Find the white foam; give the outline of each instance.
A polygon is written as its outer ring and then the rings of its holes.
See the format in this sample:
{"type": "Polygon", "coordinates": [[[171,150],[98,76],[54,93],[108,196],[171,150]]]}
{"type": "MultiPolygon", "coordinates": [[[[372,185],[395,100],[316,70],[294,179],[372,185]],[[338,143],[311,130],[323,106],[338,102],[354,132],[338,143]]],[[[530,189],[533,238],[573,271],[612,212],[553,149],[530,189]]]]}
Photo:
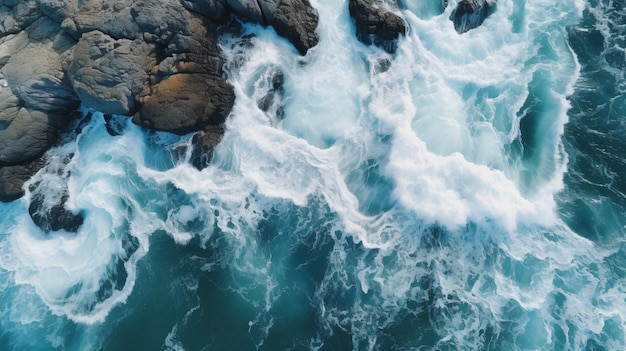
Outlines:
{"type": "MultiPolygon", "coordinates": [[[[513,338],[538,333],[537,348],[554,341],[548,322],[574,321],[576,345],[584,345],[590,333],[599,333],[608,319],[625,320],[623,283],[607,289],[594,273],[608,274],[601,261],[609,255],[568,230],[555,216],[553,195],[561,188],[566,161],[559,142],[568,106],[565,99],[577,74],[578,64],[566,44],[563,28],[580,18],[581,1],[527,3],[521,10],[513,1],[503,0],[481,27],[459,36],[449,19],[454,0],[442,15],[414,15],[408,9],[402,13],[411,26],[409,36],[400,40],[399,51],[393,57],[376,48],[366,47],[354,40],[345,2],[314,1],[320,12],[320,45],[302,58],[271,30],[246,24],[246,30],[256,35],[241,67],[234,65],[236,37],[222,42],[237,100],[212,164],[201,172],[182,161],[163,170],[147,151],[144,133],[130,125],[123,136],[111,139],[97,122],[86,127],[73,150],[58,151],[75,155],[70,165],[68,208],[86,211],[86,222],[77,234],[59,233],[47,238],[14,206],[10,219],[0,226],[12,235],[2,238],[0,265],[15,275],[15,282],[32,288],[53,313],[87,324],[104,320],[111,309],[125,302],[135,283],[137,260],[147,253],[150,233],[164,229],[179,245],[188,245],[196,235],[205,246],[219,233],[217,260],[202,264],[203,271],[227,267],[234,279],[229,291],[239,295],[259,312],[248,326],[256,344],[262,346],[275,321],[272,308],[283,292],[278,283],[283,268],[257,232],[268,212],[319,206],[322,219],[297,221],[303,228],[278,228],[276,235],[327,235],[331,245],[327,270],[311,298],[319,313],[320,330],[331,334],[335,326],[351,332],[355,348],[374,348],[383,336],[381,331],[411,314],[428,313],[434,331],[443,337],[437,346],[464,345],[472,349],[484,348],[486,330],[513,338]],[[520,179],[527,165],[509,153],[508,147],[519,139],[519,109],[523,106],[534,72],[541,69],[553,72],[548,82],[553,109],[541,147],[546,155],[529,191],[520,179]],[[114,258],[126,256],[118,229],[127,231],[139,241],[139,249],[124,264],[129,277],[124,288],[87,311],[83,311],[114,258]],[[262,111],[255,105],[262,92],[258,79],[270,68],[279,68],[285,75],[285,121],[262,111]],[[349,184],[349,174],[371,161],[391,191],[382,195],[390,206],[372,216],[360,212],[369,187],[386,193],[382,183],[367,184],[366,175],[349,184]],[[558,60],[537,60],[537,36],[549,32],[558,60]],[[562,318],[552,317],[552,302],[557,291],[567,296],[562,318]],[[378,59],[393,59],[387,72],[375,72],[378,59]],[[519,317],[514,330],[500,330],[502,320],[519,317]],[[77,283],[84,284],[69,302],[62,298],[77,283]],[[597,293],[603,305],[595,307],[585,299],[597,293]],[[511,19],[520,15],[518,30],[511,19]],[[312,227],[322,221],[329,228],[312,227]]],[[[165,340],[165,348],[182,349],[178,331],[185,322],[175,324],[165,340]]],[[[189,142],[189,138],[157,137],[156,149],[189,142]]],[[[22,316],[24,323],[41,320],[40,314],[22,316]]],[[[324,334],[311,341],[311,348],[322,347],[324,334]]]]}

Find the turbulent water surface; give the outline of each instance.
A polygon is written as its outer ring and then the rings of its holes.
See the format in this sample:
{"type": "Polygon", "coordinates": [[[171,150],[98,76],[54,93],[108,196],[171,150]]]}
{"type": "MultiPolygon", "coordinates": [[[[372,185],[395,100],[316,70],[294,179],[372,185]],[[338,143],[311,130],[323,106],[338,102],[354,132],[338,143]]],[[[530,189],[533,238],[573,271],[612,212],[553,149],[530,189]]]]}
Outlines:
{"type": "Polygon", "coordinates": [[[626,76],[626,11],[621,0],[499,0],[494,13],[479,27],[459,36],[449,19],[456,0],[443,11],[439,0],[401,2],[402,14],[411,27],[394,56],[356,41],[346,1],[318,0],[313,3],[320,13],[320,43],[303,58],[271,29],[248,24],[225,30],[220,43],[227,57],[226,72],[236,91],[236,104],[226,124],[226,133],[209,167],[201,171],[189,165],[191,136],[180,137],[142,130],[123,117],[114,117],[120,136],[108,135],[101,113],[87,111],[64,143],[47,153],[47,166],[29,182],[26,197],[0,207],[0,350],[622,350],[626,348],[626,76]],[[68,191],[67,209],[84,214],[84,222],[77,233],[41,231],[27,214],[30,201],[36,196],[53,202],[68,191]],[[270,89],[271,74],[278,68],[284,73],[284,92],[265,113],[256,104],[270,89]]]}

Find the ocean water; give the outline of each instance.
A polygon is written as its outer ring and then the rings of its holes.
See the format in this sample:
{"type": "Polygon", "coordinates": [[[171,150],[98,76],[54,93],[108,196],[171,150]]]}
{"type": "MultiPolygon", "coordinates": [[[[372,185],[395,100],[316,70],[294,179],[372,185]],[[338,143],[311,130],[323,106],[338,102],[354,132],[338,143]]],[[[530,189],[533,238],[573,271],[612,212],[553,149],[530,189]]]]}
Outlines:
{"type": "Polygon", "coordinates": [[[120,135],[108,135],[101,113],[87,110],[61,144],[47,153],[47,166],[29,181],[25,198],[0,206],[0,350],[626,350],[626,76],[626,12],[622,1],[499,0],[495,11],[481,26],[459,36],[449,18],[456,1],[443,10],[439,0],[401,2],[401,14],[411,26],[394,55],[358,43],[345,1],[317,0],[312,2],[320,13],[320,43],[303,58],[271,29],[244,23],[224,31],[220,44],[227,58],[226,73],[236,92],[236,102],[210,166],[200,171],[189,164],[191,137],[144,131],[119,115],[113,118],[120,135]],[[84,214],[84,223],[76,233],[41,231],[27,213],[32,197],[43,196],[51,203],[67,192],[67,209],[84,214]],[[257,107],[276,68],[284,73],[284,90],[265,113],[257,107]]]}

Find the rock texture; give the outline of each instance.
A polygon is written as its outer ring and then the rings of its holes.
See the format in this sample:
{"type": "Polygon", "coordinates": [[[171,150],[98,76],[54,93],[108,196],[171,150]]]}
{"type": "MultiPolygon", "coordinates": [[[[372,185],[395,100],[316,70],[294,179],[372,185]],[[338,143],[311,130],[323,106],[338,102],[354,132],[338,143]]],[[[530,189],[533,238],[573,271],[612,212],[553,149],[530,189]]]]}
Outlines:
{"type": "Polygon", "coordinates": [[[131,115],[136,111],[137,107],[135,98],[148,83],[148,70],[154,63],[153,55],[156,50],[156,46],[137,39],[133,40],[125,39],[115,39],[99,31],[91,31],[82,35],[73,50],[71,63],[68,68],[68,76],[73,89],[84,104],[96,110],[112,114],[131,115]]]}
{"type": "MultiPolygon", "coordinates": [[[[319,41],[316,32],[318,14],[307,0],[21,0],[0,0],[0,201],[12,201],[23,194],[22,184],[41,167],[41,155],[57,141],[60,132],[68,123],[81,103],[109,115],[124,115],[133,117],[134,122],[147,128],[182,134],[198,131],[204,132],[198,138],[199,149],[208,155],[220,138],[221,124],[229,114],[234,102],[234,90],[223,78],[222,66],[224,62],[217,44],[217,26],[226,23],[233,13],[247,20],[274,27],[278,33],[291,41],[298,52],[304,54],[319,41]]],[[[62,200],[57,208],[53,208],[54,215],[64,212],[62,200]]],[[[197,165],[207,164],[206,160],[200,160],[197,165]]],[[[108,132],[115,132],[108,123],[108,132]]]]}
{"type": "Polygon", "coordinates": [[[30,179],[41,167],[41,161],[37,159],[33,161],[27,162],[17,165],[0,167],[0,201],[7,202],[13,201],[23,196],[24,192],[22,188],[24,183],[30,179]]]}
{"type": "Polygon", "coordinates": [[[222,138],[223,130],[220,126],[211,126],[204,129],[205,130],[194,135],[192,139],[192,146],[190,162],[193,166],[200,170],[206,168],[211,161],[215,147],[218,145],[222,138]]]}
{"type": "Polygon", "coordinates": [[[459,34],[464,33],[481,25],[484,21],[491,13],[496,3],[496,0],[461,0],[458,4],[455,10],[451,14],[450,19],[453,21],[455,29],[459,34]]]}
{"type": "Polygon", "coordinates": [[[42,194],[38,194],[34,195],[29,206],[29,213],[34,223],[46,232],[62,230],[70,232],[76,232],[83,223],[84,218],[82,213],[75,214],[69,211],[65,208],[65,204],[69,198],[66,192],[59,201],[47,207],[45,196],[42,194]]]}
{"type": "Polygon", "coordinates": [[[64,60],[69,54],[74,43],[73,39],[68,35],[52,20],[38,13],[37,3],[30,1],[21,2],[11,1],[2,1],[0,10],[3,14],[0,30],[0,106],[0,201],[10,201],[20,197],[23,193],[22,186],[39,168],[41,164],[39,158],[56,140],[60,131],[81,102],[69,85],[63,66],[64,60]]]}
{"type": "Polygon", "coordinates": [[[309,0],[227,0],[228,5],[237,14],[242,17],[263,25],[269,25],[273,27],[278,34],[288,39],[303,56],[309,49],[317,44],[319,37],[316,32],[318,17],[317,13],[310,4],[309,0]]]}
{"type": "Polygon", "coordinates": [[[397,40],[400,35],[406,35],[408,28],[406,21],[386,7],[383,3],[377,0],[349,0],[349,11],[351,16],[355,22],[357,38],[366,45],[375,45],[381,47],[390,53],[396,52],[397,44],[397,40]]]}

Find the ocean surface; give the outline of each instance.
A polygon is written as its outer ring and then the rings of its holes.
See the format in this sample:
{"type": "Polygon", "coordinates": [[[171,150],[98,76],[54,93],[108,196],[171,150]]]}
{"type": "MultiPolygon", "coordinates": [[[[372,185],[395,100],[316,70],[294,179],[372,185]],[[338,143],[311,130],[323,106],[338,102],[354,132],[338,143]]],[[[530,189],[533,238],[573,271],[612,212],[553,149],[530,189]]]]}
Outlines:
{"type": "Polygon", "coordinates": [[[245,23],[224,30],[220,43],[227,59],[225,70],[236,91],[236,102],[210,166],[200,171],[189,164],[191,137],[142,130],[123,116],[112,117],[118,136],[108,134],[102,114],[87,109],[59,146],[46,153],[47,166],[34,176],[23,199],[0,205],[0,350],[625,350],[626,346],[626,16],[623,0],[499,0],[493,14],[479,27],[460,36],[449,19],[456,0],[443,11],[440,0],[401,0],[401,14],[411,26],[394,56],[356,41],[346,1],[314,0],[320,15],[320,43],[303,58],[271,29],[245,23]],[[42,195],[51,204],[68,191],[67,209],[84,214],[84,223],[76,233],[41,231],[27,214],[31,198],[42,195]],[[284,87],[266,113],[256,103],[267,93],[275,69],[283,71],[284,87]]]}

